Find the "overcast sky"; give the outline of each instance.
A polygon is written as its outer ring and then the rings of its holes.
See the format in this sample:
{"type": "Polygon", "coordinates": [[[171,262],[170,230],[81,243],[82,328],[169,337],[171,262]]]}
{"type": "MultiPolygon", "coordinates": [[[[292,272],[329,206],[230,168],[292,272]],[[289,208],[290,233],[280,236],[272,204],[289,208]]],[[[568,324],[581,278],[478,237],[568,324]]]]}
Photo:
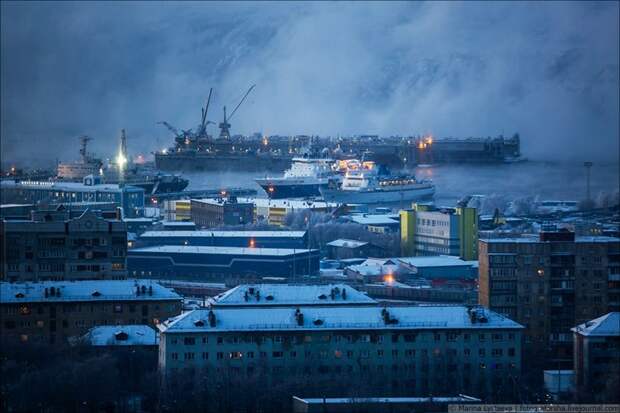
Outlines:
{"type": "Polygon", "coordinates": [[[1,131],[3,160],[77,158],[77,136],[87,134],[95,138],[93,148],[103,155],[116,150],[120,128],[126,128],[131,152],[146,152],[172,145],[172,136],[155,122],[165,120],[181,128],[195,127],[210,87],[216,90],[208,118],[220,122],[223,105],[233,106],[252,83],[258,85],[232,121],[232,133],[299,134],[355,134],[412,135],[425,133],[456,137],[521,134],[525,155],[534,159],[584,160],[618,160],[619,129],[618,2],[593,2],[403,3],[165,3],[1,3],[1,131]]]}

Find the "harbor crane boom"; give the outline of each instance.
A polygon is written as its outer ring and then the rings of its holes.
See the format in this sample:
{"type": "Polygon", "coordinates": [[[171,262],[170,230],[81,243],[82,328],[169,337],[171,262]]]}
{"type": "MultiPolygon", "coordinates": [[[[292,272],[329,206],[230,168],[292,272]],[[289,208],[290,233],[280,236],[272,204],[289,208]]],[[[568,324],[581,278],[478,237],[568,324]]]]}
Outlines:
{"type": "Polygon", "coordinates": [[[206,107],[202,109],[202,115],[200,127],[198,133],[199,136],[203,135],[206,131],[206,127],[209,123],[213,123],[215,122],[207,121],[206,119],[209,107],[213,89],[211,88],[210,87],[209,95],[206,103],[206,107]]]}
{"type": "Polygon", "coordinates": [[[231,113],[228,117],[228,119],[226,120],[230,121],[237,110],[241,105],[250,93],[255,87],[256,86],[255,84],[251,86],[245,94],[239,103],[231,113]]]}
{"type": "Polygon", "coordinates": [[[159,124],[163,125],[170,131],[175,134],[175,136],[181,135],[180,134],[180,133],[177,128],[176,128],[165,121],[161,121],[156,123],[159,124]]]}

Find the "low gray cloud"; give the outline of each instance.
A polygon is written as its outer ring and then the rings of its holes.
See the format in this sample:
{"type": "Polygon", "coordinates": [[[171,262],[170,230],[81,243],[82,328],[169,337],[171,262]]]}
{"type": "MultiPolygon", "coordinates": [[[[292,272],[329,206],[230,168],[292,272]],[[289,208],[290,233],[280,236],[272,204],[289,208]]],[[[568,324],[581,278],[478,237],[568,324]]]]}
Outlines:
{"type": "Polygon", "coordinates": [[[540,2],[320,3],[19,3],[1,2],[1,128],[3,161],[76,157],[77,135],[92,135],[96,151],[109,154],[115,149],[120,128],[128,129],[131,150],[146,152],[171,144],[171,136],[155,122],[164,120],[183,128],[195,127],[210,86],[216,89],[209,117],[219,122],[223,105],[233,106],[251,84],[258,85],[233,120],[233,133],[300,134],[342,135],[349,134],[413,135],[422,133],[458,137],[521,133],[525,155],[535,159],[575,160],[584,158],[618,160],[618,3],[540,2]]]}

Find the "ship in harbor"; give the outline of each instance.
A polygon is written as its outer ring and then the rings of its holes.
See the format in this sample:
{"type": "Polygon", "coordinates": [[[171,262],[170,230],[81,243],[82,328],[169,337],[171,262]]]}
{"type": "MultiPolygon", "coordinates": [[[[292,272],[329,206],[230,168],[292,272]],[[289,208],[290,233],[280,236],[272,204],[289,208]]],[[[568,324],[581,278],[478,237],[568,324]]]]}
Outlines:
{"type": "Polygon", "coordinates": [[[125,131],[121,130],[121,141],[119,153],[115,160],[106,166],[104,162],[87,151],[87,145],[91,138],[86,136],[80,137],[80,159],[73,162],[58,163],[56,179],[65,181],[80,182],[87,176],[100,176],[104,182],[115,184],[121,183],[143,188],[146,195],[165,193],[180,192],[188,186],[189,181],[179,176],[160,172],[151,167],[135,164],[128,157],[126,147],[126,138],[125,131]]]}
{"type": "Polygon", "coordinates": [[[256,179],[257,184],[264,190],[268,197],[272,199],[293,198],[301,198],[316,197],[320,196],[320,187],[326,187],[330,178],[334,179],[335,175],[334,166],[334,160],[327,158],[298,157],[300,158],[293,158],[291,168],[285,171],[283,177],[269,177],[256,179]]]}
{"type": "Polygon", "coordinates": [[[398,204],[402,206],[413,201],[431,199],[435,192],[435,187],[432,182],[425,180],[417,180],[414,176],[405,174],[382,174],[374,161],[358,161],[352,160],[347,163],[347,170],[341,183],[332,179],[326,187],[321,187],[320,192],[326,202],[333,202],[347,204],[398,204]]]}

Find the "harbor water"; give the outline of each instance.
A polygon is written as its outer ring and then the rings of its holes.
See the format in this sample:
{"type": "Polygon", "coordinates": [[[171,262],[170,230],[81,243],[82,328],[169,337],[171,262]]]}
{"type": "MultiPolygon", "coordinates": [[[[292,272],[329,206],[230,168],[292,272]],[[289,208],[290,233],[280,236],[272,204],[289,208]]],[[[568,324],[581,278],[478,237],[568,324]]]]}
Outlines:
{"type": "MultiPolygon", "coordinates": [[[[501,196],[510,199],[537,197],[541,200],[572,200],[579,201],[586,198],[586,169],[581,162],[568,163],[527,161],[529,162],[484,165],[476,164],[446,164],[417,167],[412,171],[418,179],[431,179],[436,186],[435,203],[442,205],[452,205],[463,196],[470,195],[501,196]]],[[[209,172],[183,173],[190,181],[189,190],[197,190],[211,188],[239,187],[255,189],[260,197],[266,197],[264,192],[253,180],[260,177],[272,176],[276,174],[249,172],[209,172]]],[[[597,164],[591,168],[591,193],[594,200],[602,193],[607,194],[617,192],[620,185],[620,164],[597,164]]]]}

